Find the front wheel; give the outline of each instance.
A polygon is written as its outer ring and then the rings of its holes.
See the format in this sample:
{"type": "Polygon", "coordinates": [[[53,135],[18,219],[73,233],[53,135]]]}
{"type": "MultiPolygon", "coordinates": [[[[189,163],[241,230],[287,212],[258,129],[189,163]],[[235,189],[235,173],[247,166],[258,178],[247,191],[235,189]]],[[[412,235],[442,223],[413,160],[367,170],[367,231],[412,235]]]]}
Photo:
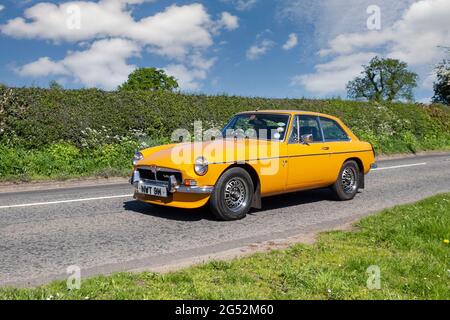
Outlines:
{"type": "Polygon", "coordinates": [[[348,161],[343,164],[341,169],[337,180],[332,187],[332,189],[336,195],[339,200],[344,201],[352,200],[356,195],[359,189],[360,185],[360,171],[358,165],[355,161],[348,161]]]}
{"type": "Polygon", "coordinates": [[[220,220],[229,221],[243,219],[249,211],[253,200],[254,188],[253,182],[247,171],[241,168],[232,168],[223,174],[218,181],[210,200],[210,208],[214,215],[220,220]]]}

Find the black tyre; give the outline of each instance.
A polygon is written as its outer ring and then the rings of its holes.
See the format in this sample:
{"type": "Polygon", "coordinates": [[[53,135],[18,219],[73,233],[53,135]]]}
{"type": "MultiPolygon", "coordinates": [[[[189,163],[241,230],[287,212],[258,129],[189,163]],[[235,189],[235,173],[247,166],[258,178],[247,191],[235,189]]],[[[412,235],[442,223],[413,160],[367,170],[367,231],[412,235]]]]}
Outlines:
{"type": "Polygon", "coordinates": [[[249,211],[253,200],[254,188],[253,182],[248,172],[241,168],[232,168],[224,173],[219,179],[211,196],[210,203],[210,207],[213,214],[220,220],[227,221],[243,219],[249,211]]]}
{"type": "Polygon", "coordinates": [[[359,189],[360,185],[360,171],[358,165],[355,161],[348,161],[343,164],[341,169],[337,180],[332,187],[332,189],[336,195],[337,199],[342,201],[346,201],[351,200],[355,197],[359,189]]]}

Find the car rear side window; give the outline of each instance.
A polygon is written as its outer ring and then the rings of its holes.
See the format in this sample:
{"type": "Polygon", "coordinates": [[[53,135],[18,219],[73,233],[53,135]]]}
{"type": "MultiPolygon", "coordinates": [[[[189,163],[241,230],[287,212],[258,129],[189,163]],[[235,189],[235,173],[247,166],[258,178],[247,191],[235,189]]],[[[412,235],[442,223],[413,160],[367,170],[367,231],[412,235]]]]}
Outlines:
{"type": "Polygon", "coordinates": [[[347,134],[337,122],[331,119],[321,117],[320,120],[321,126],[323,133],[325,141],[348,141],[350,140],[347,134]]]}

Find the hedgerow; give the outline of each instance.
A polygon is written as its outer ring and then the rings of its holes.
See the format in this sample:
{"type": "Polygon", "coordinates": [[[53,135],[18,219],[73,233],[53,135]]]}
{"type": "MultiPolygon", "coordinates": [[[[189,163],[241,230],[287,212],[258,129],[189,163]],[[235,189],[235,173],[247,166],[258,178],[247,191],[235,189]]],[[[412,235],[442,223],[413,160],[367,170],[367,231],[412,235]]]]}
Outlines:
{"type": "MultiPolygon", "coordinates": [[[[192,95],[166,92],[107,92],[95,89],[70,90],[29,88],[8,88],[0,86],[0,163],[0,177],[23,170],[25,165],[18,160],[8,162],[12,154],[41,152],[50,158],[32,166],[45,168],[47,160],[58,161],[70,173],[75,165],[68,160],[73,158],[94,159],[96,152],[116,154],[119,162],[124,154],[131,158],[132,149],[146,146],[146,141],[151,145],[168,142],[174,129],[184,128],[192,131],[193,121],[201,120],[208,125],[222,126],[234,114],[241,111],[261,109],[286,109],[316,111],[334,115],[341,119],[362,139],[371,142],[379,153],[412,152],[423,150],[450,148],[450,108],[442,105],[405,104],[401,103],[385,104],[367,102],[347,101],[339,99],[321,100],[297,99],[269,99],[253,97],[192,95]],[[70,157],[59,159],[59,154],[67,151],[70,157]],[[114,153],[117,148],[122,151],[114,153]]],[[[117,164],[101,160],[97,166],[103,165],[114,168],[117,164]]],[[[39,173],[45,176],[53,172],[46,169],[39,173]]],[[[81,168],[76,172],[81,172],[87,168],[81,168]]]]}
{"type": "Polygon", "coordinates": [[[410,144],[411,140],[417,140],[418,146],[433,147],[429,145],[432,139],[440,146],[442,138],[448,139],[450,132],[450,111],[448,107],[437,105],[430,106],[415,104],[383,104],[339,100],[275,99],[252,98],[225,96],[188,95],[164,92],[106,92],[94,89],[84,90],[52,90],[33,88],[0,88],[0,143],[8,145],[21,146],[31,149],[39,148],[63,141],[82,147],[86,132],[90,130],[109,132],[111,137],[129,137],[133,131],[149,137],[162,137],[169,138],[176,128],[190,128],[195,119],[222,125],[234,114],[240,111],[262,109],[287,109],[317,111],[339,116],[356,134],[373,141],[380,151],[392,151],[388,149],[384,150],[384,141],[389,140],[410,144]]]}

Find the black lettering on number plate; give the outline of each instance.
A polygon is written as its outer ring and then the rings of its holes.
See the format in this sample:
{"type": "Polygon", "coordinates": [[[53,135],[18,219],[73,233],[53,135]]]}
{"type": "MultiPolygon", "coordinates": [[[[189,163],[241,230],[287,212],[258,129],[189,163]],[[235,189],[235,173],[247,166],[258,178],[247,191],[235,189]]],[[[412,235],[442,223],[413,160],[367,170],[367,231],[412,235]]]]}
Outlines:
{"type": "Polygon", "coordinates": [[[165,197],[167,196],[165,191],[164,188],[157,186],[151,186],[141,185],[139,188],[140,193],[151,195],[159,197],[165,197]]]}

